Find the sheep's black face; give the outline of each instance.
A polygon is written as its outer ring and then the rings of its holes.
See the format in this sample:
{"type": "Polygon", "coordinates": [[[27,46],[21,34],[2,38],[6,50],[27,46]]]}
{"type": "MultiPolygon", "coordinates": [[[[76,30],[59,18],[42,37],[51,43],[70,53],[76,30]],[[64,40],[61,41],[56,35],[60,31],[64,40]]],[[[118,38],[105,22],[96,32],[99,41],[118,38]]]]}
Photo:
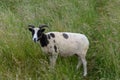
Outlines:
{"type": "Polygon", "coordinates": [[[29,30],[30,31],[32,32],[33,41],[36,42],[40,39],[42,35],[45,30],[45,29],[38,28],[32,27],[30,25],[29,30]]]}

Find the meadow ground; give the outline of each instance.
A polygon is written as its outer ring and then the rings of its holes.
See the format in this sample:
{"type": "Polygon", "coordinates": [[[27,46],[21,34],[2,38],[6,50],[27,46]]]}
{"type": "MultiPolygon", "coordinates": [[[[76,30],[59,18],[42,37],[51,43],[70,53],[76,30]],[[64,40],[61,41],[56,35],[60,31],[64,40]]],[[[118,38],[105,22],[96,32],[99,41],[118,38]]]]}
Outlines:
{"type": "Polygon", "coordinates": [[[0,80],[120,80],[120,24],[120,0],[0,0],[0,80]],[[87,54],[88,68],[88,74],[86,78],[82,77],[83,68],[82,67],[77,71],[75,71],[76,65],[77,65],[77,61],[76,56],[65,58],[59,57],[54,71],[50,72],[48,69],[49,65],[47,56],[42,53],[40,46],[32,41],[30,32],[28,30],[28,24],[33,24],[37,26],[41,24],[45,24],[49,25],[49,29],[45,32],[52,31],[62,31],[82,33],[86,35],[88,38],[90,42],[90,46],[89,50],[87,54]]]}

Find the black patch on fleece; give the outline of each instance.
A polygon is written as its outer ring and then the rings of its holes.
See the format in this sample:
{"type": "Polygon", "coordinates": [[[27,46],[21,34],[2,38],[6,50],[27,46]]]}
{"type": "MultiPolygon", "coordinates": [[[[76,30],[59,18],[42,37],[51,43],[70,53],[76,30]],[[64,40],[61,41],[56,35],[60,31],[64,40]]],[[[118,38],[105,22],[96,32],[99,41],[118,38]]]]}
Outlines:
{"type": "Polygon", "coordinates": [[[63,37],[66,39],[70,38],[69,37],[66,33],[63,33],[63,37]]]}
{"type": "Polygon", "coordinates": [[[55,34],[54,33],[50,33],[50,35],[53,39],[55,36],[55,34]]]}
{"type": "Polygon", "coordinates": [[[78,54],[76,54],[74,55],[78,57],[78,54]]]}
{"type": "Polygon", "coordinates": [[[44,34],[43,33],[40,39],[41,48],[42,47],[46,47],[49,43],[49,42],[46,35],[44,34]]]}
{"type": "Polygon", "coordinates": [[[48,39],[50,39],[50,35],[48,33],[48,39]]]}
{"type": "Polygon", "coordinates": [[[55,44],[54,47],[55,52],[57,52],[57,48],[55,44]]]}
{"type": "Polygon", "coordinates": [[[53,40],[54,43],[57,43],[55,42],[57,41],[53,40]]]}

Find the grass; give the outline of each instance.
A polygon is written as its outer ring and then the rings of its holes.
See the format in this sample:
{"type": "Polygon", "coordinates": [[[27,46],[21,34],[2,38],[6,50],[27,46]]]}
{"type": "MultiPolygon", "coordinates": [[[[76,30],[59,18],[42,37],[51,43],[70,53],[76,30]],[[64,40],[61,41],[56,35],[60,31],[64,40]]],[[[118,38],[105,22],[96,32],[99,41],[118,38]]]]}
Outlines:
{"type": "Polygon", "coordinates": [[[120,49],[120,41],[119,43],[120,37],[120,14],[119,16],[120,11],[119,0],[100,0],[102,1],[96,0],[1,0],[0,3],[0,58],[0,80],[120,80],[120,53],[119,55],[120,49]],[[47,56],[42,53],[41,49],[38,44],[36,44],[32,41],[30,32],[28,30],[28,24],[35,24],[33,25],[38,26],[41,24],[45,24],[49,25],[49,29],[45,32],[52,31],[66,31],[82,33],[86,35],[89,39],[90,43],[90,47],[88,53],[87,52],[88,70],[88,75],[85,79],[82,75],[83,69],[82,68],[78,71],[76,73],[75,69],[77,64],[77,60],[75,56],[66,58],[59,57],[54,71],[52,72],[49,71],[49,65],[47,56]]]}

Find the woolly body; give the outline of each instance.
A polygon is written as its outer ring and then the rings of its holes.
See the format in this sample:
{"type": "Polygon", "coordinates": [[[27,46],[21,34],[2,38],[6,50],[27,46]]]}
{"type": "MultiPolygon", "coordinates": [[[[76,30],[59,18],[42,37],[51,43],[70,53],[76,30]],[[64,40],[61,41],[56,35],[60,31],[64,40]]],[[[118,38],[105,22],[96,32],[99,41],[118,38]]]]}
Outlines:
{"type": "Polygon", "coordinates": [[[86,58],[86,54],[89,47],[89,42],[87,38],[84,34],[75,33],[67,32],[52,32],[44,33],[45,29],[42,27],[47,27],[46,25],[42,25],[38,28],[33,27],[35,26],[30,25],[29,29],[32,33],[34,43],[35,42],[40,41],[41,47],[44,53],[49,54],[49,58],[51,67],[54,67],[56,63],[56,60],[58,56],[58,54],[65,57],[68,56],[77,55],[78,57],[78,63],[76,68],[78,69],[80,66],[82,61],[83,65],[84,71],[84,76],[88,75],[87,74],[87,62],[85,56],[86,58]]]}

